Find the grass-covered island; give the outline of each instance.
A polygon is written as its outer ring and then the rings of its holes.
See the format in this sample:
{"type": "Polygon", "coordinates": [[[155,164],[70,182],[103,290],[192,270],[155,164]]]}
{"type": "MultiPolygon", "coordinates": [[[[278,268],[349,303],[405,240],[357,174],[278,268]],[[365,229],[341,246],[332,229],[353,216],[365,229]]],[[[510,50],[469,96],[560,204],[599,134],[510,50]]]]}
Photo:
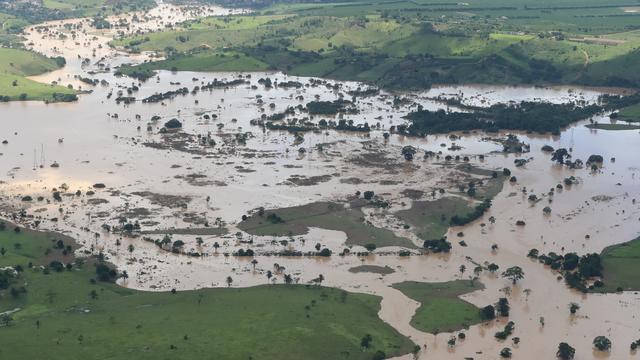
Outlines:
{"type": "Polygon", "coordinates": [[[408,281],[392,285],[410,298],[421,304],[411,320],[411,325],[420,330],[431,333],[450,332],[463,329],[483,321],[480,309],[473,305],[459,298],[459,296],[482,288],[482,284],[465,280],[458,280],[442,283],[425,283],[408,281]]]}
{"type": "Polygon", "coordinates": [[[73,256],[75,246],[71,239],[55,234],[20,229],[3,223],[0,237],[0,359],[41,359],[43,347],[47,349],[47,359],[122,359],[134,357],[138,359],[199,358],[232,359],[377,359],[408,353],[414,350],[414,344],[378,318],[380,298],[371,295],[359,294],[319,286],[267,285],[249,288],[211,289],[174,292],[143,292],[120,287],[111,282],[122,275],[98,258],[82,259],[73,256]]]}
{"type": "Polygon", "coordinates": [[[346,245],[357,245],[364,246],[371,245],[375,248],[389,246],[401,246],[414,249],[414,244],[408,239],[397,236],[390,230],[377,227],[366,223],[364,214],[360,207],[364,205],[355,201],[349,209],[343,204],[331,202],[320,202],[299,206],[268,210],[260,209],[240,222],[238,227],[249,234],[263,236],[273,235],[278,236],[293,236],[306,234],[310,227],[316,227],[345,232],[347,236],[346,245]]]}

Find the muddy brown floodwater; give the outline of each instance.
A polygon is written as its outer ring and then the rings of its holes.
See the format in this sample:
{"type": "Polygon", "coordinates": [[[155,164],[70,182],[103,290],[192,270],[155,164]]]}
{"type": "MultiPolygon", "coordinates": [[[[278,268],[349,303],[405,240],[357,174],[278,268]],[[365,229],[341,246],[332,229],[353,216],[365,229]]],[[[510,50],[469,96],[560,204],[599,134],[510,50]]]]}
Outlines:
{"type": "MultiPolygon", "coordinates": [[[[428,350],[419,352],[420,359],[497,359],[499,350],[508,345],[518,359],[553,359],[559,341],[566,341],[577,349],[579,359],[595,358],[590,341],[601,334],[614,339],[610,359],[631,358],[627,345],[640,337],[640,295],[634,292],[586,295],[570,290],[549,270],[525,256],[534,247],[543,252],[598,252],[609,245],[631,240],[640,234],[640,206],[632,201],[640,196],[640,134],[636,131],[589,130],[582,121],[568,128],[558,136],[518,134],[521,140],[531,145],[530,154],[503,154],[499,145],[474,132],[452,140],[447,134],[419,139],[393,135],[385,141],[384,130],[404,122],[402,117],[419,104],[429,109],[447,108],[435,97],[455,97],[474,105],[527,100],[595,102],[599,94],[620,89],[547,88],[488,86],[444,86],[417,93],[397,94],[410,100],[393,108],[393,94],[385,92],[357,100],[358,113],[343,116],[357,124],[381,125],[368,134],[330,131],[308,132],[301,138],[287,132],[264,130],[251,121],[316,99],[333,100],[365,84],[329,81],[331,88],[310,79],[275,73],[238,73],[160,72],[142,85],[130,78],[114,76],[114,69],[121,64],[145,62],[152,54],[131,55],[106,45],[118,32],[153,31],[194,17],[227,14],[230,10],[210,7],[182,8],[161,4],[127,28],[99,32],[85,19],[72,19],[35,26],[26,30],[29,46],[40,53],[66,57],[68,66],[33,79],[91,90],[75,103],[53,104],[18,102],[0,104],[5,144],[0,146],[2,217],[11,218],[24,209],[23,224],[62,232],[78,240],[81,254],[103,253],[130,277],[120,285],[145,290],[190,289],[221,286],[230,274],[236,287],[267,283],[265,273],[277,263],[302,284],[323,273],[326,285],[382,296],[381,318],[428,350]],[[366,257],[336,255],[345,247],[346,236],[343,232],[311,227],[305,236],[252,236],[237,229],[241,216],[259,207],[278,208],[345,199],[358,191],[373,190],[392,205],[388,210],[365,209],[366,217],[374,226],[385,227],[421,246],[421,239],[402,227],[394,213],[409,208],[416,198],[440,188],[455,191],[449,179],[456,176],[455,164],[418,156],[411,164],[401,159],[400,149],[407,145],[448,155],[469,156],[471,164],[490,169],[510,168],[519,181],[505,184],[486,216],[466,226],[448,230],[451,240],[462,230],[467,247],[454,245],[451,254],[398,257],[398,247],[381,248],[366,257]],[[507,321],[471,326],[465,339],[452,348],[446,344],[451,334],[428,335],[408,325],[418,304],[389,286],[400,281],[446,281],[459,278],[458,266],[472,262],[523,267],[526,276],[508,294],[518,345],[494,340],[493,333],[507,321]],[[173,232],[173,240],[183,240],[185,252],[199,252],[200,258],[168,252],[145,240],[104,230],[119,227],[121,217],[137,222],[148,238],[161,239],[163,231],[173,232]],[[246,79],[246,84],[197,92],[156,103],[117,103],[118,92],[139,100],[159,92],[204,85],[214,79],[246,79]],[[600,154],[606,159],[599,172],[552,165],[550,155],[539,150],[546,145],[571,148],[573,157],[585,160],[592,154],[600,154]],[[335,252],[330,258],[268,256],[278,250],[312,251],[317,242],[335,252]],[[268,77],[279,82],[299,81],[304,87],[265,89],[257,80],[268,77]],[[362,264],[394,269],[387,275],[348,270],[362,264]],[[249,259],[224,255],[250,247],[257,253],[255,270],[249,259]],[[184,125],[178,133],[162,134],[162,124],[175,117],[184,125]],[[570,175],[580,181],[550,197],[546,193],[570,175]],[[570,317],[567,308],[572,301],[580,304],[579,316],[570,317]],[[93,86],[78,81],[77,76],[97,79],[104,84],[93,86]],[[514,158],[531,158],[524,167],[514,167],[514,158]],[[536,204],[526,200],[532,192],[543,199],[536,204]],[[215,140],[215,146],[203,145],[199,136],[215,140]],[[51,201],[53,189],[61,193],[62,201],[51,201]],[[551,206],[551,215],[543,215],[542,207],[551,206]],[[518,220],[526,220],[526,226],[515,226],[518,220]],[[495,225],[488,222],[489,215],[496,218],[495,225]],[[28,194],[34,201],[21,201],[28,194]],[[126,93],[135,84],[139,90],[126,93]],[[75,27],[75,40],[69,29],[75,27]]],[[[465,295],[464,299],[480,307],[496,302],[510,282],[485,272],[479,278],[486,289],[465,295]]],[[[602,123],[611,122],[605,115],[594,119],[602,123]]],[[[131,21],[132,14],[119,17],[131,21]]],[[[355,245],[352,252],[365,250],[355,245]]]]}

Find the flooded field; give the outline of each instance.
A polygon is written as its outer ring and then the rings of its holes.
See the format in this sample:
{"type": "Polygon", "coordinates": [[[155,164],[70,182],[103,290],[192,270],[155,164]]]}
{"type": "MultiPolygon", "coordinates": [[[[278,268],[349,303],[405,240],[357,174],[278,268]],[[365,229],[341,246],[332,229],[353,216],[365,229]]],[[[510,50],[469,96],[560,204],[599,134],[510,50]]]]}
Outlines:
{"type": "MultiPolygon", "coordinates": [[[[595,336],[605,334],[616,341],[609,358],[631,358],[627,344],[639,338],[640,295],[632,292],[587,295],[568,289],[553,271],[525,256],[532,247],[543,253],[599,252],[605,247],[633,239],[640,234],[640,166],[640,134],[637,130],[621,131],[591,130],[587,120],[565,129],[559,136],[516,133],[532,151],[524,153],[503,153],[501,141],[507,134],[468,133],[417,138],[386,134],[391,127],[406,123],[403,117],[420,105],[427,109],[448,109],[444,98],[459,98],[464,105],[486,106],[497,103],[534,101],[594,103],[602,93],[621,90],[603,89],[469,86],[445,86],[418,93],[380,93],[356,99],[354,112],[336,116],[307,114],[295,108],[314,100],[351,99],[350,92],[368,88],[365,84],[288,76],[281,73],[207,73],[162,71],[144,83],[113,75],[118,65],[146,61],[152,54],[127,54],[106,44],[119,32],[150,31],[197,16],[225,14],[230,10],[218,8],[178,9],[162,4],[145,18],[126,16],[131,26],[108,31],[93,30],[86,19],[53,22],[28,29],[28,44],[43,54],[66,56],[67,67],[32,79],[86,90],[77,103],[53,104],[18,102],[0,104],[3,128],[0,150],[0,194],[3,217],[31,226],[59,231],[77,239],[84,255],[102,253],[129,276],[120,285],[145,291],[227,286],[225,278],[233,276],[233,286],[243,287],[283,281],[284,268],[299,283],[307,283],[323,274],[323,285],[383,296],[380,317],[423,347],[420,359],[494,359],[501,348],[512,345],[519,359],[553,358],[559,338],[586,352],[595,336]],[[433,282],[469,278],[475,263],[522,267],[526,277],[516,285],[488,271],[478,276],[485,288],[462,297],[479,308],[508,296],[519,344],[496,341],[492,334],[506,324],[498,322],[472,326],[454,348],[446,345],[452,334],[431,335],[408,325],[418,304],[389,285],[407,280],[433,282]],[[418,202],[463,197],[458,187],[473,180],[491,184],[491,177],[462,170],[460,163],[499,172],[508,167],[517,181],[502,179],[492,206],[482,218],[467,225],[443,230],[454,246],[448,255],[420,252],[423,241],[400,215],[418,202]],[[262,208],[282,214],[284,208],[298,207],[302,214],[318,203],[334,203],[347,208],[350,215],[316,222],[289,234],[242,230],[243,215],[254,216],[262,208]],[[258,121],[291,109],[288,119],[341,120],[372,127],[370,132],[327,130],[298,132],[265,129],[258,121]],[[552,163],[550,154],[541,150],[544,145],[571,150],[572,158],[585,160],[595,153],[605,160],[598,170],[570,168],[552,163]],[[363,257],[366,248],[347,234],[359,223],[390,242],[363,257]],[[381,207],[359,206],[355,194],[371,191],[387,204],[381,207]],[[160,92],[179,91],[186,86],[187,92],[156,102],[140,101],[160,92]],[[291,252],[307,253],[329,248],[333,256],[285,256],[291,252]],[[409,145],[418,149],[414,161],[405,161],[401,149],[409,145]],[[169,250],[156,244],[166,238],[183,243],[169,250]],[[568,303],[580,303],[580,315],[569,316],[568,303]],[[577,183],[549,193],[571,175],[577,183]],[[164,124],[177,118],[181,129],[165,130],[164,124]],[[256,257],[232,256],[250,248],[256,257]],[[514,159],[527,159],[525,166],[515,167],[514,159]],[[97,86],[81,82],[80,78],[96,79],[97,86]],[[458,270],[463,263],[469,270],[464,275],[458,270]],[[540,199],[536,203],[527,199],[532,193],[540,199]],[[216,81],[227,85],[206,87],[216,81]],[[267,77],[274,85],[265,87],[267,77]]],[[[604,116],[593,120],[609,124],[612,120],[604,116]]]]}

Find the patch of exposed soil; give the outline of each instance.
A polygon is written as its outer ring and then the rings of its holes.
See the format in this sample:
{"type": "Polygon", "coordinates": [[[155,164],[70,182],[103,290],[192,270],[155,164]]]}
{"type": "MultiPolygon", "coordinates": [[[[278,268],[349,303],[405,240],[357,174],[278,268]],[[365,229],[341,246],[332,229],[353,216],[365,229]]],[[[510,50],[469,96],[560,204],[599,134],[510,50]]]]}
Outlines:
{"type": "Polygon", "coordinates": [[[109,201],[105,199],[99,198],[97,198],[87,199],[87,203],[91,205],[98,205],[108,203],[109,201]]]}
{"type": "Polygon", "coordinates": [[[410,199],[415,200],[422,198],[424,194],[424,191],[412,189],[406,189],[401,192],[401,194],[404,196],[410,199]]]}
{"type": "Polygon", "coordinates": [[[362,179],[354,177],[352,177],[348,178],[340,179],[340,183],[356,185],[364,183],[364,182],[362,179]]]}
{"type": "Polygon", "coordinates": [[[206,150],[199,142],[196,136],[179,131],[175,132],[172,132],[161,133],[160,142],[147,142],[143,143],[144,146],[161,150],[174,150],[192,154],[204,156],[209,154],[206,150]]]}
{"type": "Polygon", "coordinates": [[[189,202],[191,202],[192,198],[187,196],[174,195],[162,194],[155,193],[148,191],[144,191],[140,192],[134,192],[131,194],[143,197],[149,200],[152,204],[172,208],[179,208],[186,207],[189,202]]]}
{"type": "Polygon", "coordinates": [[[307,177],[303,175],[292,175],[286,180],[290,183],[296,186],[312,186],[320,184],[331,180],[332,175],[323,175],[307,177]]]}

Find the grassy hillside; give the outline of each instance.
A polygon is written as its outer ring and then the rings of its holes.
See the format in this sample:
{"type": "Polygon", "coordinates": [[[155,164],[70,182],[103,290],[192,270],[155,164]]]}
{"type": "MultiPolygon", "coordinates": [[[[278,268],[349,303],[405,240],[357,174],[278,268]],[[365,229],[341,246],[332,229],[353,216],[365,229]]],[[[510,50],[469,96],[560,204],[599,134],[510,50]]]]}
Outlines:
{"type": "Polygon", "coordinates": [[[640,13],[627,12],[626,3],[606,4],[596,0],[574,1],[487,0],[464,3],[445,3],[433,0],[403,1],[375,0],[371,2],[312,3],[295,3],[275,1],[253,2],[258,11],[252,15],[202,19],[185,23],[182,28],[116,40],[113,45],[126,47],[132,51],[152,50],[163,52],[175,61],[141,65],[147,70],[173,67],[178,70],[224,70],[225,66],[214,61],[205,65],[183,59],[196,56],[207,58],[225,51],[241,56],[243,70],[262,70],[265,66],[292,74],[369,81],[391,88],[423,88],[435,83],[451,83],[472,82],[507,84],[524,83],[569,83],[636,87],[640,85],[640,72],[632,70],[639,66],[640,32],[640,13]]]}
{"type": "Polygon", "coordinates": [[[41,83],[25,78],[28,76],[36,75],[57,69],[64,63],[59,59],[52,59],[30,51],[19,49],[0,48],[0,97],[2,101],[15,100],[36,100],[59,101],[63,95],[68,95],[71,100],[75,92],[71,89],[60,86],[55,86],[41,83]]]}
{"type": "Polygon", "coordinates": [[[43,56],[36,53],[20,49],[0,48],[0,73],[7,74],[11,74],[23,76],[29,76],[41,74],[59,68],[61,64],[54,59],[43,56]]]}
{"type": "Polygon", "coordinates": [[[0,339],[0,357],[4,359],[40,358],[45,348],[49,359],[122,359],[134,357],[138,359],[200,359],[204,358],[227,359],[371,359],[378,350],[392,356],[411,352],[414,345],[378,318],[380,298],[369,295],[350,293],[336,289],[314,286],[268,285],[251,288],[212,289],[178,292],[143,292],[126,289],[107,282],[96,281],[96,260],[83,262],[66,249],[71,240],[56,235],[23,230],[19,233],[7,229],[0,232],[0,268],[21,266],[17,278],[10,278],[7,286],[5,271],[0,272],[0,339]],[[361,341],[367,334],[371,336],[370,346],[362,348],[361,341]],[[57,270],[54,260],[68,265],[57,270]]]}

